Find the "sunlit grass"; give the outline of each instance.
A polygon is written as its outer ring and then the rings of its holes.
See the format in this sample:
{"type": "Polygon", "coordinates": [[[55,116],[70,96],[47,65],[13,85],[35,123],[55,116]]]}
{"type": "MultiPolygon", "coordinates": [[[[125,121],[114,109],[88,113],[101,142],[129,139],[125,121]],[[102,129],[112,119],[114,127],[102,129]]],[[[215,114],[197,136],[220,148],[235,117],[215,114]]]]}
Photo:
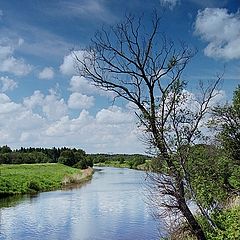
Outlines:
{"type": "Polygon", "coordinates": [[[74,168],[69,167],[61,164],[21,164],[19,165],[0,165],[0,196],[10,195],[15,194],[21,194],[42,191],[46,191],[56,189],[61,187],[64,177],[75,174],[82,174],[81,170],[74,168]]]}

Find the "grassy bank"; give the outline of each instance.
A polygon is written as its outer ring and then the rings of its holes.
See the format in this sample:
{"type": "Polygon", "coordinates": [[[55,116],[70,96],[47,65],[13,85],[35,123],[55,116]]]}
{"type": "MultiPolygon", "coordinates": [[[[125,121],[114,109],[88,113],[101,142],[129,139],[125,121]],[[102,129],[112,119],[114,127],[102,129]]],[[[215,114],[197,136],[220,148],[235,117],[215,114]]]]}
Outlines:
{"type": "Polygon", "coordinates": [[[49,191],[54,189],[58,189],[65,185],[75,183],[79,183],[85,181],[90,178],[92,174],[92,170],[88,169],[84,170],[73,168],[60,164],[21,164],[19,165],[0,165],[0,197],[11,195],[18,194],[32,193],[40,191],[49,191]]]}
{"type": "Polygon", "coordinates": [[[144,171],[149,169],[151,167],[149,167],[151,163],[151,161],[150,160],[146,160],[145,163],[139,164],[134,164],[130,162],[126,162],[124,161],[125,162],[115,161],[108,161],[94,164],[94,166],[105,167],[110,167],[123,168],[127,168],[139,170],[143,170],[144,171]]]}
{"type": "Polygon", "coordinates": [[[106,162],[98,163],[94,164],[94,166],[103,167],[109,167],[124,168],[128,168],[130,167],[129,164],[125,163],[121,163],[117,161],[110,161],[106,162]]]}

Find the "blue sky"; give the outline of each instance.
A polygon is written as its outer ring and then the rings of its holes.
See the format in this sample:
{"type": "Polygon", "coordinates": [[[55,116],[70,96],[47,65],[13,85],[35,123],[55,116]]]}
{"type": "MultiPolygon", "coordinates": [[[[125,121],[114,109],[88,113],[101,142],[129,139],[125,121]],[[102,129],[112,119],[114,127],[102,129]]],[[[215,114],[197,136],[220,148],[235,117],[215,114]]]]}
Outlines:
{"type": "Polygon", "coordinates": [[[112,104],[111,95],[94,88],[83,78],[77,76],[71,56],[71,50],[77,51],[88,45],[95,31],[103,25],[113,24],[121,20],[126,13],[132,13],[137,16],[144,13],[145,19],[150,19],[154,8],[161,14],[161,31],[176,41],[184,41],[191,46],[198,48],[198,53],[192,60],[184,73],[184,78],[189,81],[189,92],[196,93],[195,83],[199,80],[207,80],[215,78],[218,73],[222,73],[225,67],[224,81],[222,85],[222,100],[231,100],[233,91],[240,82],[240,0],[153,0],[149,1],[137,0],[54,0],[50,1],[40,0],[0,0],[0,145],[8,145],[13,148],[26,147],[59,147],[64,146],[82,148],[90,153],[99,152],[129,153],[144,152],[145,148],[140,141],[134,115],[128,104],[119,101],[112,104]]]}

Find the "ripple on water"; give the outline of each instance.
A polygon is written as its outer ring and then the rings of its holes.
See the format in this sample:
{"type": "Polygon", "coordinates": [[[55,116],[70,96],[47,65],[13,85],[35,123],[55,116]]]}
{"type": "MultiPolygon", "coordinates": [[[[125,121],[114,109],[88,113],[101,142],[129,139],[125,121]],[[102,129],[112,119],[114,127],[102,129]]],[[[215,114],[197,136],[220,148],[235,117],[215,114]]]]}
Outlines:
{"type": "Polygon", "coordinates": [[[157,224],[152,218],[148,211],[147,206],[143,199],[142,189],[141,186],[144,173],[126,169],[103,168],[103,170],[95,172],[91,183],[86,185],[81,188],[42,193],[38,194],[35,198],[27,198],[15,206],[1,209],[1,224],[0,239],[3,240],[31,240],[66,240],[129,240],[135,239],[140,240],[152,240],[159,239],[157,232],[157,224]]]}

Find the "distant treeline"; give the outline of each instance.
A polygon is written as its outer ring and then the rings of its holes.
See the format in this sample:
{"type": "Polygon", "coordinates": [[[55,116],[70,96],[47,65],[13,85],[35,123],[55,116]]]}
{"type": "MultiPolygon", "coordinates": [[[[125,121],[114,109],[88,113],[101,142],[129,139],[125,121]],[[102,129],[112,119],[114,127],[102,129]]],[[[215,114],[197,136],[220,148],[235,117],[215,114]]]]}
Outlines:
{"type": "Polygon", "coordinates": [[[80,149],[73,148],[73,149],[65,147],[59,148],[31,148],[33,147],[26,148],[20,147],[22,148],[16,150],[12,150],[8,145],[0,147],[0,164],[22,164],[45,163],[55,163],[59,162],[65,165],[71,166],[83,169],[89,166],[91,167],[95,164],[103,163],[107,165],[108,164],[110,165],[119,164],[121,165],[126,164],[127,167],[134,168],[145,163],[150,157],[144,155],[138,154],[86,154],[84,150],[80,149]]]}
{"type": "Polygon", "coordinates": [[[74,148],[72,149],[64,147],[60,148],[56,148],[54,147],[50,149],[48,148],[25,148],[21,147],[20,149],[15,150],[11,150],[11,148],[7,146],[2,146],[0,149],[0,164],[22,164],[45,163],[55,163],[59,162],[65,165],[71,166],[83,169],[89,167],[93,166],[93,161],[87,155],[84,150],[74,148]]]}
{"type": "Polygon", "coordinates": [[[100,164],[116,166],[123,167],[136,168],[140,165],[141,165],[145,164],[148,160],[153,159],[150,157],[145,155],[139,154],[96,154],[91,154],[90,156],[93,160],[95,165],[96,164],[100,164]]]}

